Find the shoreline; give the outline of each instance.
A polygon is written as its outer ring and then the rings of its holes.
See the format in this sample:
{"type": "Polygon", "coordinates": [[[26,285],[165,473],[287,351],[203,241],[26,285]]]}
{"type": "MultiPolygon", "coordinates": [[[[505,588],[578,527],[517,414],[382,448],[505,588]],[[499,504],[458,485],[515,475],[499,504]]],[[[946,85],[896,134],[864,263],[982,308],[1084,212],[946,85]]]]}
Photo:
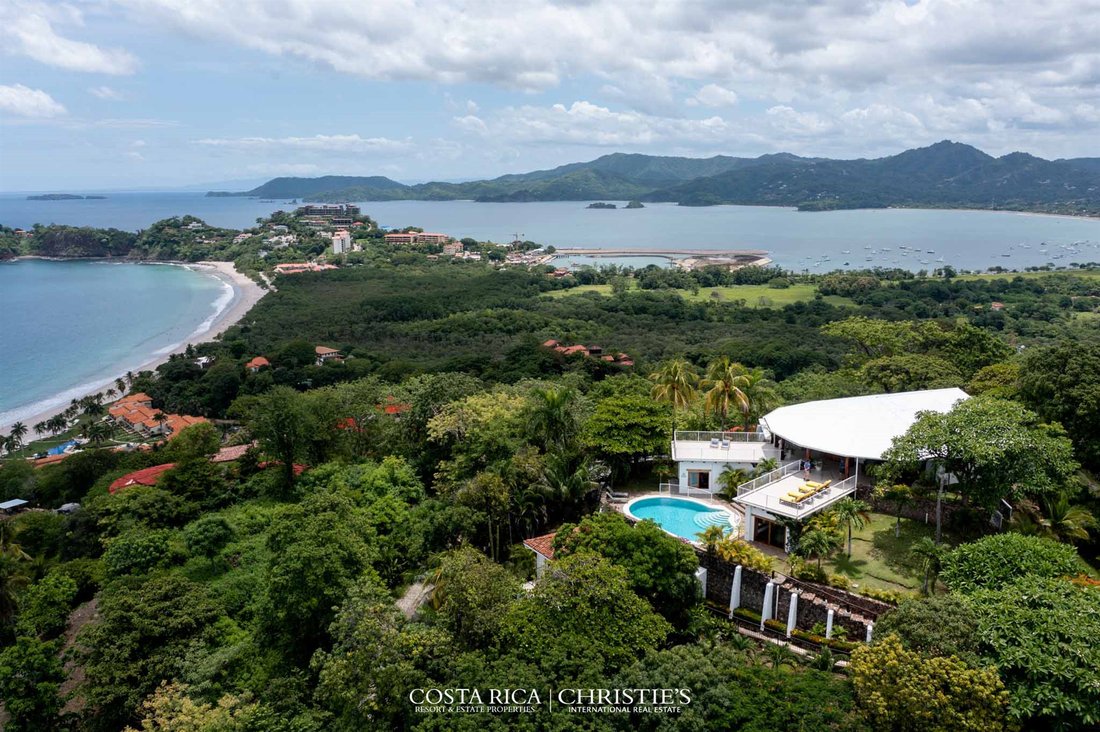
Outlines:
{"type": "MultiPolygon", "coordinates": [[[[151,370],[168,361],[171,356],[185,351],[188,346],[211,340],[242,320],[247,313],[267,292],[246,275],[237,271],[232,262],[207,261],[197,262],[166,262],[145,262],[146,264],[181,266],[203,275],[215,278],[231,291],[231,299],[217,312],[206,320],[196,325],[195,329],[181,342],[165,353],[145,354],[132,354],[132,358],[121,364],[119,370],[85,385],[78,385],[60,392],[37,402],[53,401],[63,396],[65,402],[35,412],[29,415],[12,418],[0,424],[0,432],[6,433],[15,422],[23,422],[33,436],[33,426],[62,412],[68,407],[72,398],[80,399],[103,390],[128,371],[137,372],[151,370]],[[131,368],[128,364],[137,362],[141,359],[140,364],[131,368]]],[[[17,259],[40,259],[68,261],[72,258],[34,257],[17,257],[17,259]]],[[[106,258],[83,258],[88,260],[113,261],[106,258]]],[[[25,408],[33,408],[33,403],[25,408]]],[[[17,406],[14,411],[23,409],[17,406]]]]}

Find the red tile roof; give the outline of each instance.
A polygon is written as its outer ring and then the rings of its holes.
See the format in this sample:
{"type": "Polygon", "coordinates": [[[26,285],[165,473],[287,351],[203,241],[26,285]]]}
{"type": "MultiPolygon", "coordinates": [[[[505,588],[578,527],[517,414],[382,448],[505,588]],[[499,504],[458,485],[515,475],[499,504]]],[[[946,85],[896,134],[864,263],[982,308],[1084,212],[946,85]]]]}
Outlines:
{"type": "Polygon", "coordinates": [[[338,350],[325,346],[319,346],[321,345],[315,347],[315,352],[319,355],[324,355],[337,354],[340,352],[338,350]]]}
{"type": "Polygon", "coordinates": [[[246,364],[246,368],[255,369],[266,366],[270,366],[270,362],[262,356],[257,356],[252,359],[246,364]]]}
{"type": "Polygon", "coordinates": [[[524,545],[533,551],[547,558],[552,560],[554,556],[553,541],[556,535],[556,532],[534,537],[522,541],[524,545]]]}
{"type": "Polygon", "coordinates": [[[248,449],[252,447],[254,443],[240,445],[223,447],[210,459],[215,463],[229,462],[237,460],[244,456],[248,449]]]}
{"type": "Polygon", "coordinates": [[[175,463],[169,463],[147,468],[127,474],[119,478],[110,484],[109,488],[109,492],[113,494],[122,489],[134,485],[139,485],[152,486],[156,484],[162,474],[175,467],[175,463]]]}

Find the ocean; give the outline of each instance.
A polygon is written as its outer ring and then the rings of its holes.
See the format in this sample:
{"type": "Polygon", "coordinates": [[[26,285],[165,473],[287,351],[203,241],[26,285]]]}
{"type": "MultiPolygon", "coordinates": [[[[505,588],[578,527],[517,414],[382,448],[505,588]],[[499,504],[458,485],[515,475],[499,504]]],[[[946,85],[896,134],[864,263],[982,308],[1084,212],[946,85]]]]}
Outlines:
{"type": "Polygon", "coordinates": [[[217,278],[179,266],[77,261],[22,260],[0,264],[0,425],[5,425],[62,405],[92,389],[107,388],[117,376],[178,348],[183,343],[200,341],[217,314],[232,301],[232,289],[217,278]]]}
{"type": "MultiPolygon", "coordinates": [[[[805,213],[786,208],[744,206],[682,207],[671,204],[649,204],[638,210],[588,210],[585,202],[479,203],[468,201],[361,202],[362,210],[388,229],[413,225],[455,236],[502,242],[518,237],[557,247],[764,249],[775,263],[797,271],[818,272],[876,266],[899,267],[915,271],[949,264],[959,269],[1014,268],[1048,264],[1059,265],[1100,261],[1100,220],[1001,212],[948,210],[889,209],[805,213]]],[[[0,195],[0,224],[19,228],[50,222],[137,230],[167,216],[193,214],[218,227],[243,228],[278,209],[293,209],[289,201],[267,202],[246,198],[208,198],[200,193],[108,193],[105,200],[31,201],[14,194],[0,195]]],[[[605,259],[600,261],[644,266],[662,260],[649,257],[605,259]]]]}

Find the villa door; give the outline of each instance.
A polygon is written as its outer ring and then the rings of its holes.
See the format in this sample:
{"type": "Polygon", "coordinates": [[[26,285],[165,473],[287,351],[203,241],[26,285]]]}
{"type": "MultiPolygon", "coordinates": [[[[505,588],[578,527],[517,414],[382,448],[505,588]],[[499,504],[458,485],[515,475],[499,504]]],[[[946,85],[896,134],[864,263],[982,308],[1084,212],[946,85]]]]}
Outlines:
{"type": "Polygon", "coordinates": [[[782,549],[785,549],[786,535],[786,528],[778,523],[757,516],[753,516],[754,530],[754,541],[782,549]]]}

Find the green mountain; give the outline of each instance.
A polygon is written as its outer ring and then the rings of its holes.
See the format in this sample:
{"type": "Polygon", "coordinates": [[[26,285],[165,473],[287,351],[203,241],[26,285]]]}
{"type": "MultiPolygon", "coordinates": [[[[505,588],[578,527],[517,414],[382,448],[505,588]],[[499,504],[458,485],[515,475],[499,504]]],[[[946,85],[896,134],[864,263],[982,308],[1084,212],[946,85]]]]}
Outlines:
{"type": "Polygon", "coordinates": [[[1100,157],[1050,161],[1020,152],[995,158],[969,145],[945,141],[884,158],[845,160],[806,158],[784,153],[748,158],[717,156],[703,159],[614,153],[592,161],[473,182],[405,185],[384,177],[327,176],[320,178],[276,178],[248,192],[207,194],[306,199],[327,202],[386,200],[567,201],[617,200],[665,201],[694,206],[729,204],[796,206],[803,210],[878,207],[967,207],[1100,214],[1100,157]]]}

